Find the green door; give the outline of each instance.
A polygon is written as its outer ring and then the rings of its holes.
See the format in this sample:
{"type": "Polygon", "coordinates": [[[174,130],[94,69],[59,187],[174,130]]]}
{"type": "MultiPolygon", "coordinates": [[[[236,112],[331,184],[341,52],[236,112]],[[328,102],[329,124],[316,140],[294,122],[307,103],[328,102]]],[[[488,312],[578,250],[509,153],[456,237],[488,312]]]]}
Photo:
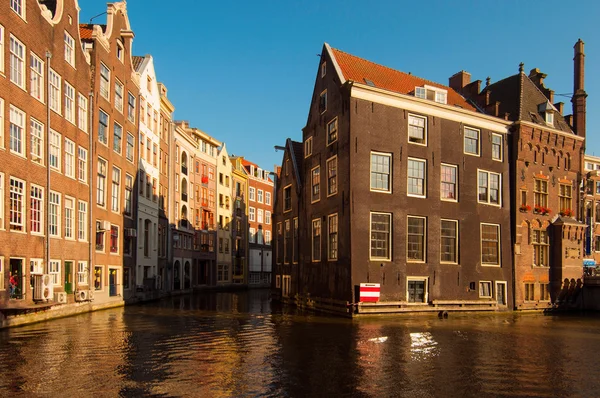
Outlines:
{"type": "Polygon", "coordinates": [[[65,292],[69,294],[73,293],[73,278],[72,274],[73,268],[73,262],[71,261],[66,261],[64,262],[65,274],[65,279],[64,284],[65,292]]]}

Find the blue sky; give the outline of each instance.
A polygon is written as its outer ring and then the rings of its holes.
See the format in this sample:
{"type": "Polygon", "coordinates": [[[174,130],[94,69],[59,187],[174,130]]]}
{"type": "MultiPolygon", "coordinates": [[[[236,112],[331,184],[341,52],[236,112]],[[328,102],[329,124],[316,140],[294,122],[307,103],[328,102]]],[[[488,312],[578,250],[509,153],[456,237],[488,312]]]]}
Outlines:
{"type": "MultiPolygon", "coordinates": [[[[490,76],[493,82],[518,72],[518,63],[524,62],[526,72],[536,67],[547,74],[546,85],[558,94],[568,94],[573,92],[573,46],[579,37],[585,42],[586,90],[588,94],[587,153],[600,155],[600,72],[600,1],[590,0],[565,1],[547,0],[543,2],[519,0],[487,1],[369,1],[338,0],[262,1],[131,0],[127,3],[130,22],[135,33],[134,50],[135,55],[153,54],[158,80],[167,85],[169,98],[176,107],[175,118],[185,120],[226,143],[230,154],[242,155],[268,169],[281,162],[282,152],[274,152],[273,145],[283,145],[287,137],[301,141],[301,130],[305,125],[320,53],[324,42],[328,42],[331,46],[384,65],[447,85],[448,77],[462,69],[471,73],[473,81],[490,76]]],[[[80,23],[88,22],[91,17],[105,11],[105,2],[98,0],[80,0],[80,23]]],[[[555,101],[565,101],[565,113],[571,113],[570,98],[556,96],[555,101]]],[[[105,23],[105,15],[95,19],[94,23],[105,23]]]]}

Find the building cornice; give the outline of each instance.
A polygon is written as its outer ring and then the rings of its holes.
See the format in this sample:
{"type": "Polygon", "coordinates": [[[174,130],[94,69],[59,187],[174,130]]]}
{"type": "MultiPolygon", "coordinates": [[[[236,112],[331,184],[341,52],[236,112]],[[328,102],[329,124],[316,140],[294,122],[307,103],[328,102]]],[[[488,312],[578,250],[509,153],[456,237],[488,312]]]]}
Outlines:
{"type": "Polygon", "coordinates": [[[558,135],[574,139],[574,140],[583,141],[586,139],[584,137],[578,136],[572,133],[565,132],[551,127],[525,121],[516,121],[514,125],[521,125],[525,126],[539,129],[551,132],[558,135]]]}

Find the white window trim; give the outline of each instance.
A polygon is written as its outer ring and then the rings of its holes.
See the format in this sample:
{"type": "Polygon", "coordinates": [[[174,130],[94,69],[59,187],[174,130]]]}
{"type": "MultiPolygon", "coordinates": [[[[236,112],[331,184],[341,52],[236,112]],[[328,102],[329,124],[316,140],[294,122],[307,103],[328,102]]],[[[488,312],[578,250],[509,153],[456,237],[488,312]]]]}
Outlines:
{"type": "Polygon", "coordinates": [[[253,187],[249,187],[249,201],[255,201],[256,199],[256,189],[253,187]]]}
{"type": "Polygon", "coordinates": [[[503,161],[504,151],[504,136],[500,134],[494,133],[492,133],[492,139],[491,143],[493,146],[493,138],[496,137],[500,137],[500,157],[498,158],[494,158],[493,153],[492,151],[492,160],[499,162],[501,162],[503,161]]]}
{"type": "Polygon", "coordinates": [[[264,203],[264,191],[260,189],[257,189],[257,194],[256,198],[258,203],[264,203]]]}
{"type": "Polygon", "coordinates": [[[326,185],[325,185],[327,189],[327,198],[337,195],[339,191],[339,176],[338,157],[339,156],[335,155],[326,160],[326,165],[325,169],[326,175],[326,185]],[[329,170],[328,166],[331,161],[335,161],[335,168],[336,172],[335,179],[335,192],[330,194],[329,191],[330,191],[329,186],[329,173],[328,175],[329,170]]]}
{"type": "Polygon", "coordinates": [[[370,161],[369,178],[370,191],[372,192],[392,194],[393,170],[392,153],[379,152],[375,151],[371,151],[369,161],[370,161]],[[387,190],[373,188],[371,184],[371,175],[373,171],[372,166],[372,155],[375,155],[388,157],[390,161],[389,164],[390,169],[389,174],[389,189],[387,190]]]}
{"type": "Polygon", "coordinates": [[[304,150],[305,154],[304,157],[306,158],[311,156],[312,154],[312,135],[305,140],[305,143],[304,150]]]}
{"type": "Polygon", "coordinates": [[[427,217],[411,215],[409,214],[406,218],[406,231],[405,229],[406,237],[406,263],[427,263],[427,236],[428,222],[427,217]],[[409,218],[416,218],[424,220],[423,241],[423,259],[419,260],[409,259],[408,254],[408,222],[409,218]]]}
{"type": "Polygon", "coordinates": [[[502,268],[502,256],[501,231],[500,224],[488,223],[480,223],[480,233],[479,237],[480,247],[480,262],[482,267],[489,267],[502,268]],[[482,225],[489,225],[497,227],[498,233],[498,264],[485,263],[483,262],[482,241],[483,243],[482,234],[482,225]]]}
{"type": "Polygon", "coordinates": [[[52,194],[56,194],[58,198],[56,218],[57,218],[56,227],[57,234],[48,233],[50,237],[60,239],[63,237],[62,230],[63,225],[62,218],[64,216],[62,207],[64,203],[61,192],[50,190],[47,196],[48,204],[48,229],[50,226],[50,198],[52,194]]]}
{"type": "Polygon", "coordinates": [[[26,73],[27,69],[26,65],[27,57],[27,47],[15,36],[11,33],[9,36],[8,46],[9,45],[8,51],[9,55],[9,61],[10,81],[18,87],[26,91],[27,82],[26,81],[26,73]],[[13,55],[10,46],[10,39],[12,39],[19,45],[23,48],[23,57],[21,60],[22,67],[21,68],[21,86],[13,80],[12,67],[10,62],[13,55]]]}
{"type": "MultiPolygon", "coordinates": [[[[5,72],[5,38],[4,40],[5,34],[5,30],[4,26],[0,23],[0,75],[4,76],[5,72]]],[[[0,286],[0,289],[3,289],[3,286],[0,286]]]]}
{"type": "Polygon", "coordinates": [[[64,239],[67,240],[73,241],[77,240],[78,229],[77,214],[78,210],[76,198],[66,195],[64,195],[62,203],[63,209],[63,214],[61,215],[64,219],[63,232],[64,239]],[[67,222],[66,217],[67,209],[66,205],[67,199],[71,201],[73,207],[71,207],[71,237],[66,237],[67,222]]]}
{"type": "Polygon", "coordinates": [[[255,222],[256,218],[256,209],[253,207],[249,207],[249,221],[254,222],[255,222]]]}
{"type": "Polygon", "coordinates": [[[20,157],[26,158],[27,150],[28,145],[27,144],[28,139],[27,128],[27,124],[26,122],[27,118],[27,114],[22,110],[11,104],[9,108],[9,148],[11,153],[20,157]],[[13,112],[20,115],[22,119],[22,124],[14,124],[21,128],[21,135],[20,139],[21,143],[21,152],[14,151],[11,147],[11,142],[12,140],[10,132],[10,125],[13,124],[11,116],[13,112]]]}
{"type": "Polygon", "coordinates": [[[406,279],[406,286],[405,284],[406,292],[406,300],[407,304],[412,305],[427,305],[429,301],[429,292],[428,285],[429,277],[423,276],[408,276],[406,279]],[[423,302],[413,303],[409,302],[409,297],[408,282],[411,281],[420,281],[424,282],[424,300],[423,302]]]}
{"type": "Polygon", "coordinates": [[[52,135],[55,134],[58,136],[58,149],[57,162],[57,166],[55,166],[51,165],[50,158],[50,154],[49,152],[48,161],[48,165],[52,170],[56,172],[61,173],[62,167],[62,141],[62,135],[58,132],[52,129],[50,129],[49,138],[51,140],[49,144],[50,149],[50,153],[52,149],[52,135]]]}
{"type": "Polygon", "coordinates": [[[5,147],[5,103],[3,98],[0,98],[0,149],[4,149],[5,147]]]}
{"type": "MultiPolygon", "coordinates": [[[[323,249],[322,245],[323,227],[322,218],[316,218],[311,220],[311,258],[311,262],[314,263],[321,262],[323,258],[322,255],[322,249],[323,249]],[[319,237],[319,260],[315,260],[315,249],[314,245],[315,231],[315,227],[314,225],[315,221],[319,221],[319,228],[320,232],[319,237]]],[[[283,235],[284,239],[285,244],[285,235],[283,235]]],[[[283,254],[285,256],[285,248],[283,254]]],[[[284,256],[281,257],[284,259],[284,256]]]]}
{"type": "Polygon", "coordinates": [[[327,65],[326,61],[323,61],[321,65],[321,76],[322,78],[326,76],[326,73],[327,65]]]}
{"type": "Polygon", "coordinates": [[[327,88],[320,93],[319,100],[319,105],[318,105],[320,108],[320,101],[324,94],[325,96],[325,104],[324,109],[319,113],[321,114],[325,113],[327,111],[328,99],[327,88]]]}
{"type": "Polygon", "coordinates": [[[76,60],[75,53],[76,48],[74,39],[66,30],[64,33],[64,43],[65,47],[64,58],[67,63],[74,68],[75,68],[75,58],[76,60]],[[68,54],[67,49],[70,49],[70,57],[68,57],[68,54]]]}
{"type": "Polygon", "coordinates": [[[372,211],[371,210],[369,220],[369,244],[368,248],[369,252],[369,260],[374,261],[378,261],[391,262],[393,258],[392,238],[393,232],[393,213],[372,211]],[[371,253],[372,253],[371,249],[372,219],[372,214],[383,214],[390,217],[389,218],[390,225],[388,241],[389,254],[388,258],[382,257],[373,257],[371,253]]]}
{"type": "Polygon", "coordinates": [[[481,130],[473,127],[468,126],[464,126],[463,131],[463,153],[466,155],[478,157],[482,156],[481,155],[481,130]],[[465,138],[466,138],[465,134],[467,129],[470,130],[477,132],[477,152],[476,154],[472,153],[466,151],[465,138]]]}
{"type": "Polygon", "coordinates": [[[426,116],[409,113],[407,119],[407,140],[409,144],[410,144],[427,147],[428,143],[428,119],[426,116]],[[411,141],[410,138],[409,131],[410,121],[410,117],[412,117],[425,120],[424,121],[424,143],[420,143],[411,141]]]}
{"type": "Polygon", "coordinates": [[[325,146],[329,146],[338,141],[339,135],[339,128],[338,117],[336,116],[330,121],[326,124],[326,139],[327,145],[325,146]],[[330,141],[329,136],[329,126],[335,124],[335,135],[336,133],[335,139],[330,141]]]}
{"type": "Polygon", "coordinates": [[[495,288],[494,292],[493,297],[498,305],[505,306],[509,305],[508,304],[507,291],[507,281],[495,281],[494,284],[494,288],[495,288]],[[498,285],[503,285],[504,300],[503,304],[498,303],[498,285]]]}
{"type": "Polygon", "coordinates": [[[477,203],[497,207],[502,207],[503,185],[502,178],[502,174],[486,170],[481,169],[477,169],[477,198],[477,203]],[[490,174],[494,174],[499,176],[499,192],[498,194],[499,198],[499,202],[498,204],[490,202],[490,174]],[[479,198],[479,172],[483,172],[487,174],[487,186],[488,188],[487,201],[481,201],[479,198]]]}
{"type": "Polygon", "coordinates": [[[65,176],[75,180],[79,177],[77,176],[78,172],[78,147],[75,142],[67,138],[65,138],[63,149],[64,149],[64,154],[63,156],[65,164],[64,165],[64,174],[65,176]],[[68,154],[71,156],[71,162],[70,166],[71,174],[67,174],[68,169],[67,164],[67,149],[68,145],[69,143],[74,152],[68,154]]]}
{"type": "Polygon", "coordinates": [[[31,235],[44,236],[46,232],[45,225],[45,218],[46,220],[45,214],[46,206],[45,202],[46,198],[45,192],[45,188],[36,184],[30,183],[29,195],[29,199],[28,203],[29,207],[28,217],[29,221],[29,228],[31,235]],[[31,202],[32,194],[31,196],[31,191],[34,187],[40,190],[41,194],[41,198],[35,198],[40,200],[41,206],[39,210],[40,220],[39,222],[40,226],[40,231],[38,232],[33,231],[32,224],[32,220],[31,213],[32,209],[31,202]]]}
{"type": "Polygon", "coordinates": [[[316,165],[318,166],[313,167],[310,172],[310,192],[311,204],[313,204],[319,202],[321,197],[321,176],[320,165],[316,165]],[[313,201],[313,183],[312,178],[314,169],[319,169],[319,194],[317,199],[313,201]]]}
{"type": "Polygon", "coordinates": [[[451,264],[458,265],[459,263],[459,228],[459,222],[458,220],[442,218],[440,220],[440,263],[443,264],[451,264]],[[456,227],[455,249],[455,253],[456,261],[443,261],[442,259],[441,244],[441,225],[442,221],[447,221],[455,223],[456,227]]]}
{"type": "Polygon", "coordinates": [[[10,232],[17,233],[25,233],[28,231],[27,226],[28,226],[27,203],[29,197],[28,192],[28,187],[26,181],[15,177],[10,175],[9,180],[8,188],[7,192],[9,197],[11,194],[11,180],[15,180],[15,181],[23,184],[23,190],[21,196],[21,206],[19,211],[21,216],[21,224],[13,224],[23,228],[20,230],[14,230],[11,228],[10,205],[10,199],[9,201],[8,218],[9,224],[9,228],[10,232]]]}
{"type": "Polygon", "coordinates": [[[479,289],[479,298],[490,298],[490,299],[494,297],[494,294],[492,281],[486,280],[484,281],[479,281],[478,287],[479,289]],[[489,284],[489,292],[490,292],[489,296],[485,296],[481,294],[481,285],[485,283],[485,284],[489,284]]]}
{"type": "Polygon", "coordinates": [[[48,96],[51,110],[59,115],[62,115],[62,91],[63,93],[62,83],[63,81],[62,76],[52,69],[50,69],[48,76],[48,81],[49,89],[48,96]],[[53,105],[52,94],[53,90],[57,90],[56,99],[57,97],[57,109],[53,105]],[[57,83],[55,86],[52,82],[52,78],[53,74],[57,79],[57,83]]]}
{"type": "Polygon", "coordinates": [[[412,197],[422,198],[426,198],[428,189],[427,184],[428,186],[427,179],[427,160],[425,159],[409,157],[407,159],[407,167],[406,172],[407,170],[406,178],[407,178],[406,182],[407,196],[412,197]],[[423,195],[409,193],[408,190],[409,182],[408,184],[408,179],[410,178],[408,174],[409,171],[408,164],[409,161],[415,161],[420,162],[424,164],[424,168],[423,189],[423,195]]]}
{"type": "Polygon", "coordinates": [[[50,272],[50,264],[48,270],[49,274],[53,276],[53,280],[54,279],[54,275],[58,275],[57,276],[58,283],[54,283],[54,286],[62,286],[62,280],[61,275],[62,277],[62,272],[61,268],[62,268],[61,260],[57,259],[50,259],[49,263],[55,263],[59,266],[58,267],[57,272],[50,272]]]}
{"type": "Polygon", "coordinates": [[[459,194],[459,181],[458,166],[453,164],[441,163],[440,166],[440,200],[442,201],[453,202],[457,203],[458,202],[459,194]],[[448,167],[454,168],[455,170],[456,181],[455,184],[455,197],[454,199],[442,198],[441,195],[441,185],[443,181],[441,179],[441,169],[443,166],[448,167]]]}
{"type": "MultiPolygon", "coordinates": [[[[329,215],[328,214],[327,223],[327,257],[328,261],[338,261],[339,257],[339,220],[338,213],[334,213],[329,215]],[[331,219],[335,217],[336,219],[336,224],[337,224],[336,228],[336,233],[337,237],[336,242],[336,257],[334,258],[330,257],[331,250],[330,245],[330,230],[329,230],[331,223],[331,219]]],[[[293,235],[294,231],[292,231],[293,235]]]]}

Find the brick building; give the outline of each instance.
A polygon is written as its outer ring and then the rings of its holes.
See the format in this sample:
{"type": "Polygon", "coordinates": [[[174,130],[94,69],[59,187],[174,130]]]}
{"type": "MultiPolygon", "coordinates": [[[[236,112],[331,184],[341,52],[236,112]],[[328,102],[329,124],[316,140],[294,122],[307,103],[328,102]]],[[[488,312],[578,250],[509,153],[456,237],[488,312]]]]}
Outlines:
{"type": "Polygon", "coordinates": [[[231,161],[232,168],[231,175],[232,180],[231,195],[233,202],[232,225],[232,262],[235,272],[244,274],[243,283],[245,285],[249,284],[249,264],[250,260],[249,251],[248,208],[248,204],[247,200],[249,183],[248,176],[243,165],[243,158],[232,156],[231,161]]]}
{"type": "Polygon", "coordinates": [[[277,190],[276,226],[277,232],[276,262],[283,271],[279,272],[283,295],[289,294],[298,304],[345,312],[350,302],[358,312],[381,312],[426,311],[438,308],[504,309],[512,306],[512,261],[509,241],[510,227],[509,164],[507,154],[510,122],[484,114],[451,88],[382,66],[332,48],[325,44],[322,52],[306,126],[303,130],[304,149],[301,156],[297,151],[298,146],[289,141],[277,190]],[[359,304],[358,287],[362,283],[379,283],[380,301],[372,305],[359,304]],[[295,224],[294,184],[298,190],[298,228],[295,224]],[[296,259],[294,248],[298,248],[298,266],[293,266],[296,259]],[[474,242],[479,242],[479,250],[472,250],[474,242]]]}
{"type": "Polygon", "coordinates": [[[8,307],[32,304],[35,300],[53,300],[61,303],[74,302],[77,291],[89,292],[90,274],[89,228],[90,206],[89,171],[90,148],[89,122],[90,80],[89,57],[82,51],[78,26],[78,3],[73,0],[43,4],[33,1],[9,1],[0,3],[0,164],[0,248],[0,305],[8,307]],[[12,275],[16,280],[16,287],[11,298],[9,282],[12,275]],[[50,274],[49,280],[42,281],[41,274],[50,274]]]}

